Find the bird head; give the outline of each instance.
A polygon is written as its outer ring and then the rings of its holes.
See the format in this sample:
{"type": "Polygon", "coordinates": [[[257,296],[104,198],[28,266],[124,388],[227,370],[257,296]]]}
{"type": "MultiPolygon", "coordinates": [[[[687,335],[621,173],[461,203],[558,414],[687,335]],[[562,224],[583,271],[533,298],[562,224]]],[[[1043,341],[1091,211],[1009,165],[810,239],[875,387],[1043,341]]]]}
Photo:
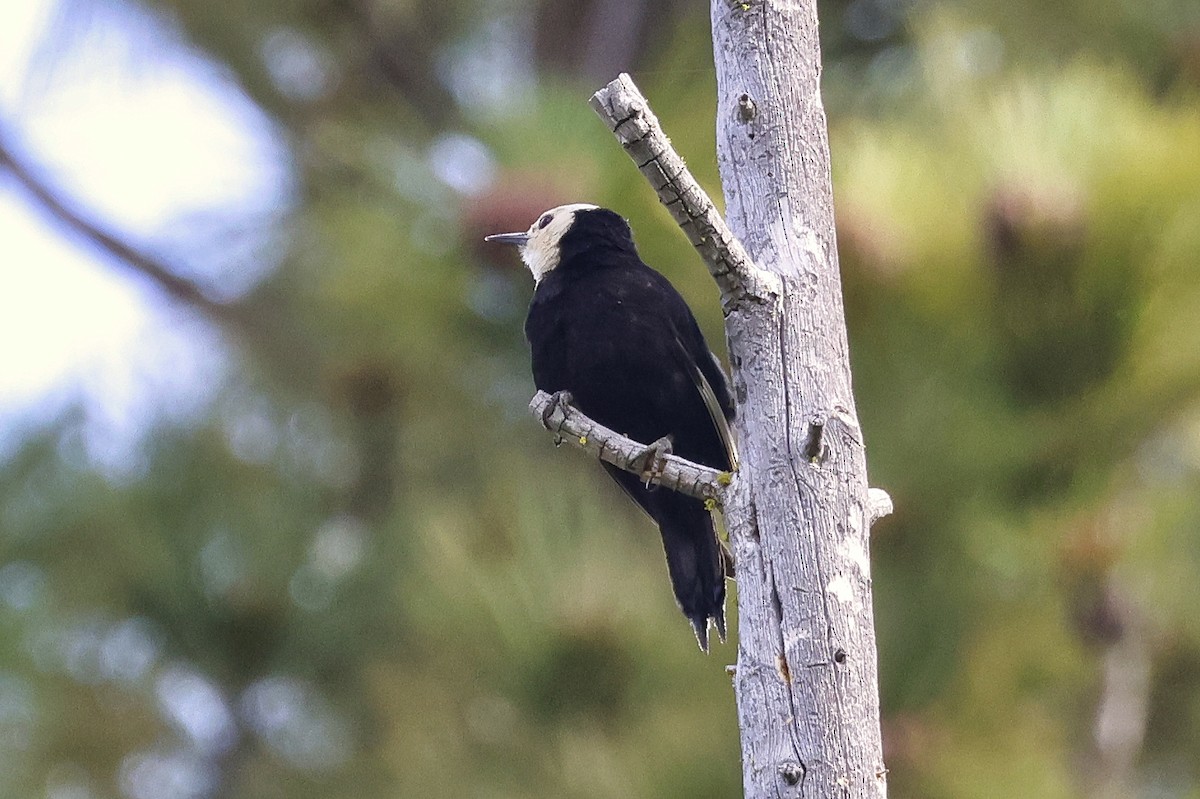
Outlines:
{"type": "Polygon", "coordinates": [[[598,206],[584,203],[577,203],[559,206],[545,211],[525,232],[493,234],[485,237],[485,241],[519,246],[522,260],[527,266],[537,282],[559,265],[563,255],[562,240],[575,225],[577,215],[587,212],[601,210],[598,206]]]}

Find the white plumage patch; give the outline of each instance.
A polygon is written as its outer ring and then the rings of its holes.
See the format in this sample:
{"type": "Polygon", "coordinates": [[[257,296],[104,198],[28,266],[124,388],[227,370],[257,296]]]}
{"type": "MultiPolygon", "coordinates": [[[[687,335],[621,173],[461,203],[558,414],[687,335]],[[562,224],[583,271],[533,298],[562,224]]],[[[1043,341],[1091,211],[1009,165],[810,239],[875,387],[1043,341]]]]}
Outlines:
{"type": "Polygon", "coordinates": [[[577,211],[595,209],[599,206],[583,203],[575,203],[556,207],[545,212],[533,223],[528,232],[529,238],[520,251],[522,259],[529,269],[536,282],[540,282],[543,277],[558,266],[560,256],[559,243],[561,239],[572,226],[577,211]],[[542,225],[547,216],[550,220],[542,225]]]}

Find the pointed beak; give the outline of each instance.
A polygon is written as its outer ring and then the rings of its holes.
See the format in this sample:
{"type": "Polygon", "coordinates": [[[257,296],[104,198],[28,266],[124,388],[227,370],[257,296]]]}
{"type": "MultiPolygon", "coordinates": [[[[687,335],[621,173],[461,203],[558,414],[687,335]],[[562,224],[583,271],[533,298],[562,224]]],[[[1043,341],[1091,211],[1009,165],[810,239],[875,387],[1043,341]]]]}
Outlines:
{"type": "Polygon", "coordinates": [[[518,232],[514,233],[505,233],[486,236],[484,240],[490,242],[520,246],[525,245],[529,239],[529,234],[526,232],[518,232]]]}

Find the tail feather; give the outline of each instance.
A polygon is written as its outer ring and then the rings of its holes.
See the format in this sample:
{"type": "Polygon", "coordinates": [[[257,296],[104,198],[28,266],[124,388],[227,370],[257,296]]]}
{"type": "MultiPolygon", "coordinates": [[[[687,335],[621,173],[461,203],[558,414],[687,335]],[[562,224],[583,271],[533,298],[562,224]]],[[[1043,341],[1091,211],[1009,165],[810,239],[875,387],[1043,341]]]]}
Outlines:
{"type": "Polygon", "coordinates": [[[676,599],[685,616],[690,620],[701,649],[708,652],[708,630],[711,623],[716,629],[721,641],[725,641],[725,582],[724,559],[710,514],[698,500],[671,492],[659,492],[653,513],[660,528],[670,576],[676,599]]]}
{"type": "Polygon", "coordinates": [[[724,608],[726,564],[731,559],[717,537],[711,514],[700,501],[666,489],[648,490],[636,476],[607,464],[603,464],[611,476],[625,491],[659,526],[673,589],[678,605],[691,623],[701,650],[708,652],[708,632],[710,624],[714,625],[722,643],[726,636],[724,608]]]}

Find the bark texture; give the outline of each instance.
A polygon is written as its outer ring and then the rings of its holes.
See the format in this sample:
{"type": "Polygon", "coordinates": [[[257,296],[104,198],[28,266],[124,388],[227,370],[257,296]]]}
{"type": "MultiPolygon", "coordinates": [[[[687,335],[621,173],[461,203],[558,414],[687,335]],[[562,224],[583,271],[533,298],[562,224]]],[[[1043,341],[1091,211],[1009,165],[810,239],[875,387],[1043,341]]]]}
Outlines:
{"type": "Polygon", "coordinates": [[[777,275],[780,289],[760,302],[738,304],[727,310],[726,326],[738,411],[742,464],[727,504],[738,572],[739,649],[735,685],[742,738],[746,797],[885,797],[886,779],[881,746],[868,539],[871,520],[886,511],[887,499],[868,490],[864,448],[853,399],[834,227],[827,128],[819,90],[820,63],[815,0],[711,1],[718,92],[717,151],[729,225],[758,269],[777,275]]]}

